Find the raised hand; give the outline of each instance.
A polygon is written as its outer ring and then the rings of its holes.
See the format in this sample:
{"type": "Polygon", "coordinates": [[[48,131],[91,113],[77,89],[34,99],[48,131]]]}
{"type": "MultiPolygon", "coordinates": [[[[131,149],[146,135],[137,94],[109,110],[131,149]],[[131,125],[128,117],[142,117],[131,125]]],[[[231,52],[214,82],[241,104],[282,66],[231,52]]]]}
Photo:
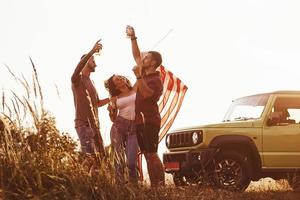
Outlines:
{"type": "Polygon", "coordinates": [[[102,44],[100,43],[101,39],[97,41],[93,47],[91,51],[92,54],[100,52],[101,49],[102,51],[102,44]]]}
{"type": "Polygon", "coordinates": [[[127,24],[126,31],[127,37],[133,39],[131,38],[135,38],[135,32],[133,27],[128,25],[127,24]]]}

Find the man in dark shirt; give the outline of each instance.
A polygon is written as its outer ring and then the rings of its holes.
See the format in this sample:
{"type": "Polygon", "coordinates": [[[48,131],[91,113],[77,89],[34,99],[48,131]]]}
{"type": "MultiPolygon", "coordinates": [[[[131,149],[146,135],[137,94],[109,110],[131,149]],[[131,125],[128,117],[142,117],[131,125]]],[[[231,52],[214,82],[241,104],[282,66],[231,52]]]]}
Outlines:
{"type": "Polygon", "coordinates": [[[96,65],[94,59],[93,54],[100,51],[102,49],[102,45],[99,39],[88,54],[83,55],[74,72],[71,79],[72,83],[72,89],[74,98],[75,112],[75,126],[80,142],[82,151],[85,156],[85,161],[84,159],[83,165],[89,169],[94,163],[95,159],[95,155],[100,153],[100,157],[104,155],[104,150],[103,141],[100,132],[99,126],[98,111],[98,107],[105,105],[109,102],[108,98],[101,100],[100,101],[96,90],[93,83],[90,79],[90,74],[95,71],[96,65]]]}
{"type": "Polygon", "coordinates": [[[161,65],[162,61],[161,55],[155,51],[148,51],[142,59],[133,27],[129,26],[126,28],[127,36],[131,38],[132,50],[134,58],[137,64],[133,70],[136,76],[137,82],[136,109],[137,138],[140,148],[146,159],[149,176],[152,187],[164,186],[165,182],[164,171],[164,167],[157,153],[158,147],[158,136],[160,129],[161,117],[159,112],[157,103],[163,91],[163,85],[161,80],[160,73],[156,69],[161,65]]]}

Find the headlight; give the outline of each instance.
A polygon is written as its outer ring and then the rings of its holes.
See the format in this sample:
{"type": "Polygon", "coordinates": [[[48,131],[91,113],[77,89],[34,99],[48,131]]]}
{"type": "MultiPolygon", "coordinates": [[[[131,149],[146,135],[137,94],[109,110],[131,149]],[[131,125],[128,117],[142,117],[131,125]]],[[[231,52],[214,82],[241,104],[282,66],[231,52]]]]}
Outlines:
{"type": "Polygon", "coordinates": [[[197,132],[195,132],[192,134],[192,138],[193,144],[197,144],[199,139],[199,136],[197,132]]]}
{"type": "Polygon", "coordinates": [[[166,138],[166,146],[169,147],[170,143],[170,135],[167,135],[166,138]]]}

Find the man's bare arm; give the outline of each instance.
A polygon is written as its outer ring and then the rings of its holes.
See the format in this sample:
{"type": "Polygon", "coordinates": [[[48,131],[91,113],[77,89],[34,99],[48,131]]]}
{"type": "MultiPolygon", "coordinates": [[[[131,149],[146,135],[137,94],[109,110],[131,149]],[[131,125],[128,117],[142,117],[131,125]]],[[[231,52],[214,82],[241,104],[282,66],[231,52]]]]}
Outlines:
{"type": "Polygon", "coordinates": [[[142,64],[140,52],[137,41],[136,39],[131,39],[132,51],[133,56],[135,60],[138,65],[142,64]]]}
{"type": "Polygon", "coordinates": [[[132,52],[132,53],[137,65],[141,65],[141,55],[139,47],[138,48],[137,38],[135,34],[134,28],[130,26],[127,26],[126,31],[128,38],[129,36],[131,40],[132,52]]]}

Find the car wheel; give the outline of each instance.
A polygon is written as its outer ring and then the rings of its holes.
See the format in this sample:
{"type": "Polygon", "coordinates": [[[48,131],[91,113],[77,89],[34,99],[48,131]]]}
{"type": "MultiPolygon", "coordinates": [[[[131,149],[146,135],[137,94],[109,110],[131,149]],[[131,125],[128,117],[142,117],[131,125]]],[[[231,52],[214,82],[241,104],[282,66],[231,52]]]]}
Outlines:
{"type": "Polygon", "coordinates": [[[213,180],[216,185],[217,186],[225,189],[242,191],[246,189],[250,183],[251,179],[251,172],[250,163],[246,156],[243,155],[239,153],[232,151],[223,151],[221,150],[216,156],[214,160],[213,167],[213,180]]]}
{"type": "Polygon", "coordinates": [[[295,191],[300,191],[300,173],[292,173],[294,174],[289,174],[287,179],[291,188],[295,191]]]}
{"type": "Polygon", "coordinates": [[[197,173],[191,174],[188,176],[183,175],[177,172],[173,174],[173,180],[175,185],[178,186],[182,186],[197,185],[199,186],[204,184],[204,181],[203,176],[197,173]]]}
{"type": "Polygon", "coordinates": [[[175,186],[184,186],[188,185],[186,180],[185,177],[178,172],[175,172],[173,175],[173,179],[175,186]]]}

